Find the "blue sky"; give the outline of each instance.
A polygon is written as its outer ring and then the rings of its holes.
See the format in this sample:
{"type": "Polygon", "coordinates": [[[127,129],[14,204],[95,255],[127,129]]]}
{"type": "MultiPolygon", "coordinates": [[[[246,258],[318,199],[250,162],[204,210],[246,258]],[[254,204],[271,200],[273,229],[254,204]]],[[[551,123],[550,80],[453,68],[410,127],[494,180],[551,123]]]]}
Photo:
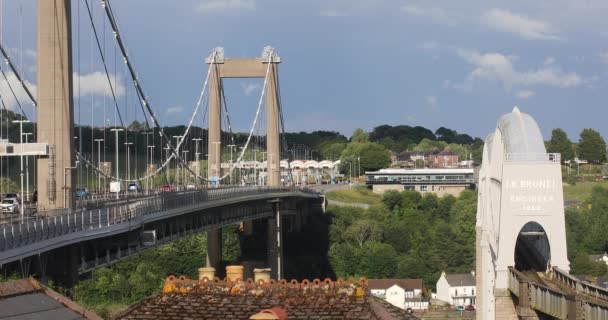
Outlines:
{"type": "MultiPolygon", "coordinates": [[[[564,127],[572,140],[577,140],[582,128],[596,128],[608,139],[607,117],[608,25],[608,0],[467,1],[312,0],[302,1],[256,0],[212,0],[196,1],[124,0],[111,2],[139,76],[163,124],[182,124],[188,122],[206,71],[203,60],[215,46],[224,46],[226,57],[258,57],[265,45],[273,45],[281,57],[280,74],[283,105],[288,131],[337,130],[349,136],[357,126],[369,130],[381,124],[421,125],[433,129],[444,126],[482,137],[494,129],[497,118],[517,105],[537,119],[546,138],[554,127],[564,127]]],[[[104,98],[106,106],[106,121],[114,123],[114,115],[99,57],[93,42],[84,2],[73,1],[75,86],[80,82],[80,93],[75,100],[77,117],[84,123],[102,124],[104,98]]],[[[19,63],[30,83],[35,86],[35,0],[3,0],[2,44],[12,49],[13,58],[19,60],[19,7],[23,7],[23,64],[19,63]]],[[[226,82],[226,93],[236,130],[246,131],[254,115],[262,80],[234,79],[226,82]]],[[[100,1],[92,0],[96,24],[105,33],[110,72],[117,75],[120,105],[128,121],[142,118],[134,102],[133,89],[124,78],[124,68],[114,68],[114,45],[108,28],[103,29],[100,1]]],[[[0,92],[6,97],[6,89],[0,84],[0,92]]]]}

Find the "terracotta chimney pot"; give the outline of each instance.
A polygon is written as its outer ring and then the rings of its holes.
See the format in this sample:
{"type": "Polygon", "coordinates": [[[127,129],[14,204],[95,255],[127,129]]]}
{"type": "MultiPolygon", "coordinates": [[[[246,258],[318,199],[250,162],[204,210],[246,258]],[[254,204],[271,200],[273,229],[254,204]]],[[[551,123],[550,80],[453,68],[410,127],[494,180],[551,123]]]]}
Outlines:
{"type": "Polygon", "coordinates": [[[265,309],[256,314],[253,315],[248,319],[253,320],[288,320],[288,316],[287,312],[283,309],[279,307],[274,307],[270,309],[265,309]]]}
{"type": "Polygon", "coordinates": [[[210,280],[213,280],[215,277],[215,268],[211,267],[203,267],[198,269],[198,276],[199,280],[203,280],[205,277],[210,280]]]}
{"type": "Polygon", "coordinates": [[[270,281],[270,277],[271,269],[269,268],[255,268],[253,269],[254,275],[254,280],[256,283],[260,281],[261,280],[265,282],[269,282],[270,281]]]}
{"type": "Polygon", "coordinates": [[[230,280],[235,282],[239,280],[243,280],[243,275],[244,267],[240,265],[234,265],[230,266],[226,266],[226,277],[230,280]]]}

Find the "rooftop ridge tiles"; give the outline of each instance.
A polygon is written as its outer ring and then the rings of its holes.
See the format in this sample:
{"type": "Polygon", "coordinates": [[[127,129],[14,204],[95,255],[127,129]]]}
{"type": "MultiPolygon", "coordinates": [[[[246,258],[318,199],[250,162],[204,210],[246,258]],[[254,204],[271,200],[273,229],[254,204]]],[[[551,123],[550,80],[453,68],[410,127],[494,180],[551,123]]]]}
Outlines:
{"type": "Polygon", "coordinates": [[[164,294],[187,294],[216,295],[220,296],[227,295],[246,295],[274,297],[288,296],[333,297],[364,299],[366,297],[368,284],[367,279],[363,278],[357,280],[352,278],[348,280],[340,279],[333,281],[327,277],[325,280],[316,279],[311,280],[305,279],[300,282],[294,279],[290,281],[284,279],[277,281],[272,279],[267,282],[261,280],[256,282],[251,279],[241,280],[234,281],[228,278],[223,279],[217,278],[212,279],[204,278],[201,280],[190,279],[184,276],[178,277],[171,275],[165,279],[162,292],[164,294]]]}

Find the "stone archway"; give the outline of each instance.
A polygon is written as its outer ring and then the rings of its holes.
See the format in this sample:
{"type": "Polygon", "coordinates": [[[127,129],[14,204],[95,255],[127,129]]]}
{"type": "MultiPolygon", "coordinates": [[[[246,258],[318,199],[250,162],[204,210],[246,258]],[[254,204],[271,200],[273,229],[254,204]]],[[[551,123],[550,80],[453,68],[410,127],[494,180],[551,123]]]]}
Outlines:
{"type": "Polygon", "coordinates": [[[525,224],[520,231],[517,237],[514,253],[515,269],[522,271],[526,271],[545,272],[550,263],[551,259],[551,251],[549,239],[544,228],[537,222],[532,221],[525,224]]]}

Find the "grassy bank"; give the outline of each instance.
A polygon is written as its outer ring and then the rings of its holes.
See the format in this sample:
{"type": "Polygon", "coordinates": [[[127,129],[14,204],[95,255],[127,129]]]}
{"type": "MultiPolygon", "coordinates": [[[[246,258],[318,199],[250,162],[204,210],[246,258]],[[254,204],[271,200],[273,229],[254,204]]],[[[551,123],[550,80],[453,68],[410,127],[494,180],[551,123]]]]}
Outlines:
{"type": "Polygon", "coordinates": [[[381,203],[382,196],[374,193],[369,189],[365,186],[355,186],[348,188],[341,189],[334,191],[328,192],[326,195],[328,199],[333,200],[350,203],[364,203],[372,205],[381,203]]]}

